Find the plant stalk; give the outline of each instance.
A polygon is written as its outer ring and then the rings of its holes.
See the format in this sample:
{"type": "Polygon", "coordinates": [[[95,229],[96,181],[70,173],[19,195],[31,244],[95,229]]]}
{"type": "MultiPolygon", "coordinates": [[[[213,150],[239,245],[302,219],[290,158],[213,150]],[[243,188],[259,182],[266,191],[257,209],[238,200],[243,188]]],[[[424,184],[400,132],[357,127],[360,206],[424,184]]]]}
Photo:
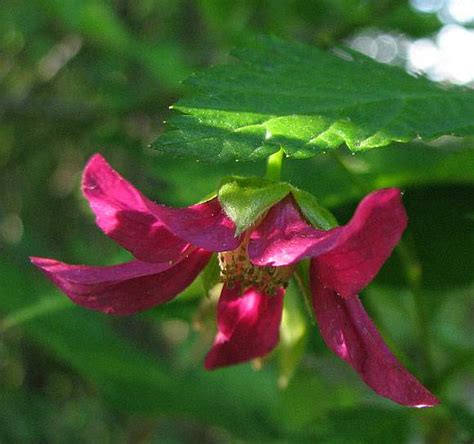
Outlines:
{"type": "Polygon", "coordinates": [[[41,317],[46,316],[52,313],[74,307],[70,300],[65,297],[56,297],[58,298],[44,299],[40,300],[30,305],[13,312],[8,315],[0,321],[0,333],[4,333],[8,330],[41,317]]]}
{"type": "Polygon", "coordinates": [[[396,251],[401,262],[404,270],[405,277],[413,297],[418,324],[418,328],[420,341],[423,345],[423,352],[422,356],[427,385],[435,385],[435,375],[432,360],[432,350],[430,328],[430,319],[428,307],[422,291],[422,266],[418,259],[410,247],[405,241],[401,240],[397,246],[396,251]]]}
{"type": "Polygon", "coordinates": [[[265,177],[272,180],[279,181],[281,178],[281,173],[283,158],[284,153],[281,147],[279,151],[269,156],[267,160],[267,164],[265,177]]]}

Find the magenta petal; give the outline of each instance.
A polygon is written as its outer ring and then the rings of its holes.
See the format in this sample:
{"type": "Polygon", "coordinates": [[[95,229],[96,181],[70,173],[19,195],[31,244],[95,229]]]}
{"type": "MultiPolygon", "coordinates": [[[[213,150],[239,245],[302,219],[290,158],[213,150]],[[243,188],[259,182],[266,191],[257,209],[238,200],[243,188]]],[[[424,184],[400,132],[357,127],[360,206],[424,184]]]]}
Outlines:
{"type": "Polygon", "coordinates": [[[203,250],[195,250],[179,262],[172,265],[168,263],[155,264],[142,262],[137,260],[118,265],[101,267],[97,266],[70,265],[51,259],[32,257],[31,261],[62,291],[74,302],[86,308],[116,315],[126,315],[149,309],[172,299],[189,285],[206,265],[211,254],[203,250]]]}
{"type": "Polygon", "coordinates": [[[205,368],[212,369],[247,361],[254,358],[262,356],[270,352],[277,344],[279,340],[279,330],[281,319],[284,290],[282,287],[275,296],[269,296],[253,288],[248,288],[242,295],[239,284],[231,288],[224,286],[217,308],[217,317],[218,331],[212,348],[208,353],[205,359],[205,368]]]}
{"type": "Polygon", "coordinates": [[[164,262],[177,259],[188,246],[188,242],[172,234],[167,228],[149,209],[158,206],[144,196],[112,168],[101,155],[97,154],[90,159],[83,173],[83,192],[96,216],[97,225],[110,237],[132,253],[136,258],[149,262],[164,262]]]}
{"type": "Polygon", "coordinates": [[[273,207],[262,222],[252,234],[249,246],[249,255],[253,263],[260,266],[267,265],[281,266],[294,263],[305,257],[317,257],[320,264],[319,272],[325,284],[347,297],[357,293],[373,279],[400,239],[407,223],[407,219],[399,190],[394,188],[381,190],[371,193],[361,201],[354,215],[348,224],[328,231],[316,230],[305,223],[292,200],[288,198],[273,207]]]}
{"type": "Polygon", "coordinates": [[[341,227],[328,231],[318,230],[306,223],[290,195],[272,207],[262,221],[251,234],[248,250],[252,263],[259,266],[282,266],[292,264],[307,256],[311,256],[315,254],[322,254],[335,247],[341,227]]]}
{"type": "Polygon", "coordinates": [[[377,191],[370,194],[362,200],[350,222],[341,228],[337,240],[337,244],[327,253],[317,258],[318,273],[324,285],[335,290],[344,297],[349,297],[360,292],[375,276],[398,242],[407,224],[407,216],[401,200],[400,190],[391,188],[377,191]]]}
{"type": "Polygon", "coordinates": [[[205,202],[184,208],[177,208],[154,205],[149,207],[152,213],[167,226],[170,231],[177,236],[198,247],[217,252],[236,249],[242,240],[235,237],[235,225],[225,214],[217,198],[205,202]]]}
{"type": "Polygon", "coordinates": [[[338,296],[335,291],[324,287],[318,277],[313,263],[311,277],[314,309],[321,333],[327,345],[341,358],[350,364],[360,375],[364,382],[380,395],[388,398],[400,404],[413,407],[429,407],[437,405],[439,401],[411,374],[407,371],[389,350],[364,309],[357,295],[347,299],[338,296]]]}

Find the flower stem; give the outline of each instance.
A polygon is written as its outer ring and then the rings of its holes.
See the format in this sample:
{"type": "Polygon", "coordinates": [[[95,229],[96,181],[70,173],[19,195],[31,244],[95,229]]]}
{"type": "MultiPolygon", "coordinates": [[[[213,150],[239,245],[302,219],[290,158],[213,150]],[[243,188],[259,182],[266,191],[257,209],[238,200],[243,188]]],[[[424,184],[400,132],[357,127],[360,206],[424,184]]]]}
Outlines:
{"type": "Polygon", "coordinates": [[[429,311],[422,290],[422,266],[413,250],[403,239],[397,246],[396,251],[399,257],[403,267],[406,280],[413,296],[416,314],[418,321],[418,325],[420,340],[423,345],[423,354],[422,354],[424,370],[426,375],[427,385],[435,384],[435,376],[432,361],[432,351],[430,329],[429,325],[430,321],[429,311]]]}
{"type": "Polygon", "coordinates": [[[283,160],[283,155],[284,153],[281,147],[279,151],[269,156],[267,160],[267,164],[265,177],[272,180],[279,181],[281,177],[281,172],[283,160]]]}
{"type": "Polygon", "coordinates": [[[33,304],[13,312],[1,320],[0,325],[0,333],[3,333],[7,330],[35,319],[62,310],[73,307],[69,299],[62,297],[47,299],[43,299],[33,304]]]}

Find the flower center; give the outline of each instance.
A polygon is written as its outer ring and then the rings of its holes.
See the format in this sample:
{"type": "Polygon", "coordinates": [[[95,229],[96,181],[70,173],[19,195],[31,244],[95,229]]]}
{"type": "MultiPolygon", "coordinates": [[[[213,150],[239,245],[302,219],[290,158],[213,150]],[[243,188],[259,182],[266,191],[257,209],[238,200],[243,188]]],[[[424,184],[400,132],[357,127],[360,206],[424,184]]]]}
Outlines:
{"type": "Polygon", "coordinates": [[[253,265],[249,259],[247,251],[249,238],[245,238],[237,249],[218,253],[221,281],[226,283],[231,289],[234,285],[239,284],[242,291],[250,287],[253,287],[270,296],[276,295],[277,291],[280,287],[286,288],[289,280],[294,270],[294,266],[283,266],[279,267],[267,266],[261,267],[253,265]]]}

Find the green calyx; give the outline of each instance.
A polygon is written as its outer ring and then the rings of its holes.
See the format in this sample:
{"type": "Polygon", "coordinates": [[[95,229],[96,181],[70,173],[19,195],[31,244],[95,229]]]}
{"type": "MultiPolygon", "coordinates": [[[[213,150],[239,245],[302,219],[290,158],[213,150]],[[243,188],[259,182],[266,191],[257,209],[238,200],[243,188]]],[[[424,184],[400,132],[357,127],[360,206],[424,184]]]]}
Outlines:
{"type": "Polygon", "coordinates": [[[337,225],[336,219],[330,212],[319,204],[316,198],[309,193],[298,189],[290,184],[259,177],[244,177],[233,176],[223,179],[218,189],[217,196],[226,214],[236,225],[236,237],[247,229],[266,213],[270,208],[291,193],[304,216],[315,228],[327,230],[337,225]]]}
{"type": "Polygon", "coordinates": [[[292,193],[296,202],[306,218],[315,228],[326,230],[336,227],[338,224],[334,215],[327,209],[319,204],[318,200],[311,194],[305,191],[292,187],[292,193]]]}
{"type": "Polygon", "coordinates": [[[236,236],[240,235],[246,229],[263,215],[268,209],[281,200],[291,191],[291,186],[287,183],[275,181],[258,177],[237,177],[233,176],[223,180],[217,194],[220,202],[227,215],[233,220],[236,225],[236,236]]]}

